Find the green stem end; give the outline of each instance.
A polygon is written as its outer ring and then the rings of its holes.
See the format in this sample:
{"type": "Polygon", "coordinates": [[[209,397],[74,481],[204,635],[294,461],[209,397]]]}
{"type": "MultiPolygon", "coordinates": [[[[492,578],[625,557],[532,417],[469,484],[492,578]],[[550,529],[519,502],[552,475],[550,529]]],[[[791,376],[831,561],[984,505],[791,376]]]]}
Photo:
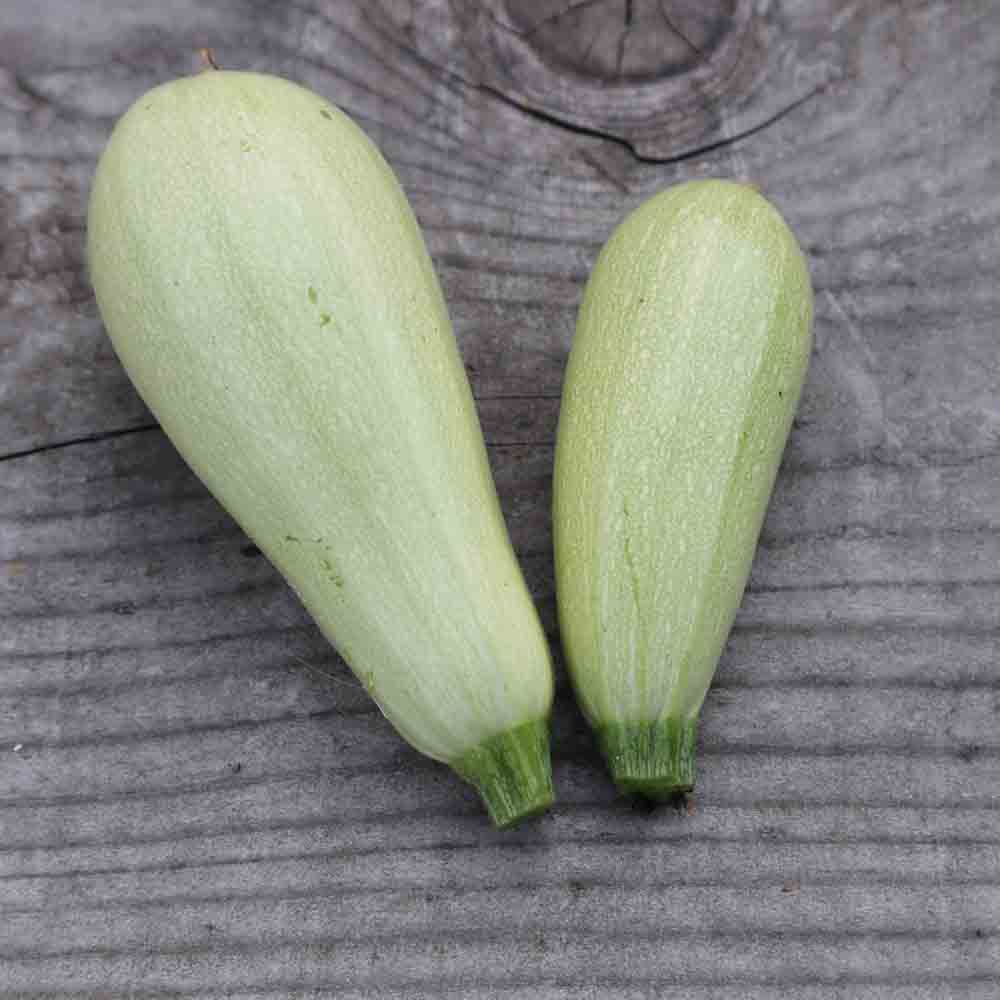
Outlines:
{"type": "Polygon", "coordinates": [[[657,801],[664,801],[692,790],[695,783],[695,754],[697,731],[697,719],[685,720],[668,718],[655,721],[617,722],[600,727],[597,731],[598,742],[607,761],[614,781],[625,794],[657,801]]]}
{"type": "Polygon", "coordinates": [[[451,762],[452,768],[464,779],[476,787],[484,801],[495,826],[503,830],[546,810],[554,800],[551,773],[548,720],[540,719],[498,734],[451,762]]]}

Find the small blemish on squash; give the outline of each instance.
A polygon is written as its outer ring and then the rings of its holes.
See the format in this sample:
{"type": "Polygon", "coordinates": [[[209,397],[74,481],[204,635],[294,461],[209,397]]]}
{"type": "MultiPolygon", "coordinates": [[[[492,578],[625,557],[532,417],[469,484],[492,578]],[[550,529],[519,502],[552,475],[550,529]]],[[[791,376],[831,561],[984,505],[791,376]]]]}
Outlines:
{"type": "Polygon", "coordinates": [[[327,109],[323,108],[319,111],[323,117],[329,120],[333,120],[333,116],[327,109]]]}
{"type": "Polygon", "coordinates": [[[252,146],[249,141],[245,139],[241,141],[241,148],[243,152],[248,152],[252,151],[252,146]]]}
{"type": "Polygon", "coordinates": [[[285,541],[293,543],[297,543],[301,540],[297,537],[286,533],[285,537],[285,541]]]}
{"type": "Polygon", "coordinates": [[[307,292],[309,303],[316,304],[318,300],[318,294],[316,290],[313,286],[309,286],[307,292]]]}
{"type": "Polygon", "coordinates": [[[320,316],[319,326],[323,327],[327,325],[331,322],[332,318],[329,313],[323,312],[320,316]]]}

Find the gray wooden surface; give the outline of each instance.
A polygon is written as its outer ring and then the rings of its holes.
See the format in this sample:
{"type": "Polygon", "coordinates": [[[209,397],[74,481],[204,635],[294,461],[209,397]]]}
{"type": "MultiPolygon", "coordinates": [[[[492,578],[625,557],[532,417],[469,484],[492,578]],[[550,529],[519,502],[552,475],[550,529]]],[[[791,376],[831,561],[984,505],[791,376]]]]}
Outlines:
{"type": "Polygon", "coordinates": [[[1000,238],[1000,8],[989,0],[712,0],[494,0],[158,0],[4,0],[0,13],[0,902],[0,993],[6,997],[462,997],[729,1000],[929,1000],[1000,997],[1000,742],[997,659],[1000,630],[1000,238]],[[557,398],[583,282],[601,243],[626,211],[667,183],[712,174],[750,179],[780,206],[808,251],[817,291],[816,348],[809,381],[742,610],[704,713],[698,792],[688,806],[647,813],[617,800],[561,676],[553,739],[558,808],[515,833],[492,833],[470,789],[408,749],[378,715],[273,571],[183,465],[132,391],[105,339],[83,268],[84,212],[91,171],[116,117],[148,86],[197,67],[196,47],[210,44],[222,66],[279,72],[313,87],[352,113],[384,149],[413,201],[440,273],[477,397],[511,533],[556,648],[548,507],[557,398]]]}

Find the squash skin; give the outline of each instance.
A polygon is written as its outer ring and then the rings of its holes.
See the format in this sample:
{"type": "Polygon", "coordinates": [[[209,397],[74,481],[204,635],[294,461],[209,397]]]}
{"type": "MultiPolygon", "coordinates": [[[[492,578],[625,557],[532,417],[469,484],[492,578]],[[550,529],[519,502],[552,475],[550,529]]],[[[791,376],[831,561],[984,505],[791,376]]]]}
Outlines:
{"type": "Polygon", "coordinates": [[[419,751],[453,764],[506,733],[529,730],[522,772],[505,778],[525,788],[504,789],[500,826],[551,801],[547,728],[553,685],[547,644],[505,529],[468,381],[429,255],[407,199],[378,149],[348,117],[317,95],[283,79],[250,73],[208,71],[157,87],[138,100],[117,125],[97,168],[88,214],[88,263],[100,310],[116,350],[141,395],[190,466],[277,567],[399,732],[419,751]]]}
{"type": "Polygon", "coordinates": [[[746,585],[759,532],[801,391],[811,349],[812,292],[807,265],[794,237],[776,210],[752,188],[729,181],[710,180],[682,183],[651,198],[626,218],[603,248],[586,287],[564,386],[558,426],[553,513],[560,630],[574,688],[617,782],[625,792],[658,799],[692,788],[697,718],[746,585]]]}

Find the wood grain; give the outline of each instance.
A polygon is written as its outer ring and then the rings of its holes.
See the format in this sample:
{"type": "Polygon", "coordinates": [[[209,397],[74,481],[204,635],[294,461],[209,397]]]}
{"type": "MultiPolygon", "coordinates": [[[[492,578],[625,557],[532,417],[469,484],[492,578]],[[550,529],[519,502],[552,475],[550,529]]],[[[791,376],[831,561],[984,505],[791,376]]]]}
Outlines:
{"type": "Polygon", "coordinates": [[[1000,967],[1000,678],[1000,373],[995,272],[1000,228],[1000,13],[988,0],[868,3],[625,2],[453,3],[446,0],[234,0],[137,5],[121,0],[11,0],[0,18],[0,994],[6,997],[421,998],[772,1000],[983,1000],[997,996],[1000,967]],[[546,818],[508,835],[489,831],[470,789],[405,747],[326,644],[273,570],[186,468],[131,389],[102,331],[82,259],[89,176],[116,117],[148,86],[195,68],[202,44],[225,66],[281,73],[315,88],[356,116],[396,168],[425,229],[473,383],[509,528],[556,650],[549,514],[552,447],[563,370],[583,283],[603,241],[626,212],[662,186],[695,176],[750,179],[779,205],[807,249],[817,291],[816,352],[745,600],[703,715],[698,793],[689,805],[647,813],[615,798],[560,672],[553,738],[559,806],[546,818]]]}

